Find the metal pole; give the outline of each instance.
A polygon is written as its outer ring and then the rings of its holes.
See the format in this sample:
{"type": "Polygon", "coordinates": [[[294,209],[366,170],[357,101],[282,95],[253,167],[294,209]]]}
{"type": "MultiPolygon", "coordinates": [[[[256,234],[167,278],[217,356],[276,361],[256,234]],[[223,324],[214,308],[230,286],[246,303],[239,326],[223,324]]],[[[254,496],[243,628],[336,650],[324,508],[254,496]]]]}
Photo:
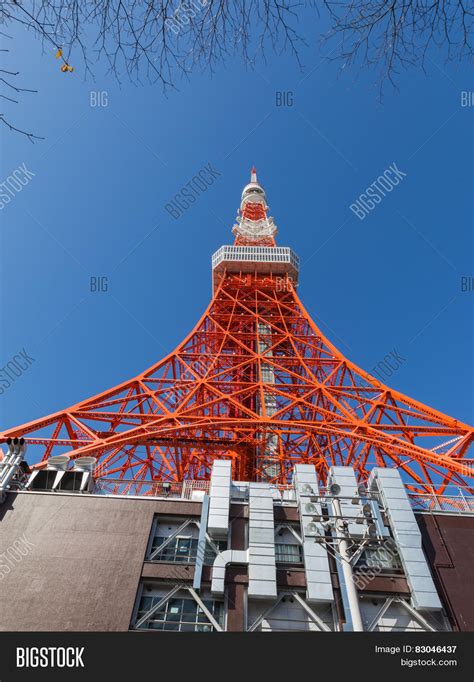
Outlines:
{"type": "Polygon", "coordinates": [[[335,516],[338,517],[336,523],[336,533],[339,538],[338,543],[338,551],[341,557],[341,565],[344,578],[353,631],[364,631],[360,609],[358,593],[354,580],[352,566],[350,562],[349,543],[349,536],[342,518],[342,514],[340,502],[335,496],[332,503],[335,516]]]}
{"type": "Polygon", "coordinates": [[[205,494],[202,501],[202,507],[199,530],[199,535],[196,559],[193,583],[193,589],[199,591],[201,587],[202,571],[204,565],[206,549],[206,535],[208,523],[209,505],[210,500],[209,496],[205,494]]]}
{"type": "Polygon", "coordinates": [[[10,484],[16,475],[26,450],[26,446],[22,440],[16,439],[13,442],[9,443],[9,451],[4,457],[0,471],[0,504],[4,502],[10,484]]]}

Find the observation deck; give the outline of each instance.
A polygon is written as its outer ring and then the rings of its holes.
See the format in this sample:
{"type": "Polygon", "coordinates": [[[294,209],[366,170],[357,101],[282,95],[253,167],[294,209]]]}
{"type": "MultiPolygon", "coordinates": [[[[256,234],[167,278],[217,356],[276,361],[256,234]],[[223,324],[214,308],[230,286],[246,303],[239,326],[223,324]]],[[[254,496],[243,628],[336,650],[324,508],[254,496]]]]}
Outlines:
{"type": "Polygon", "coordinates": [[[299,258],[291,248],[275,246],[247,246],[223,245],[212,256],[213,291],[215,291],[224,272],[251,273],[257,273],[270,274],[278,276],[288,276],[296,286],[298,281],[299,271],[299,258]]]}

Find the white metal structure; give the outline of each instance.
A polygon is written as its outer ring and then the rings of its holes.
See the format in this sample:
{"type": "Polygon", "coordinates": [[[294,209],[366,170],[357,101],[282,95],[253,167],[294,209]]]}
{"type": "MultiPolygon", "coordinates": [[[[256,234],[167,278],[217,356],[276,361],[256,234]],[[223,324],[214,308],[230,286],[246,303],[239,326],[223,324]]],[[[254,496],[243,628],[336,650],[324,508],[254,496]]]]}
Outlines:
{"type": "Polygon", "coordinates": [[[213,283],[215,290],[219,281],[218,275],[225,271],[230,272],[255,273],[261,272],[267,274],[271,273],[278,276],[289,276],[296,285],[298,281],[299,267],[299,258],[291,248],[287,247],[251,246],[222,245],[212,256],[213,283]]]}

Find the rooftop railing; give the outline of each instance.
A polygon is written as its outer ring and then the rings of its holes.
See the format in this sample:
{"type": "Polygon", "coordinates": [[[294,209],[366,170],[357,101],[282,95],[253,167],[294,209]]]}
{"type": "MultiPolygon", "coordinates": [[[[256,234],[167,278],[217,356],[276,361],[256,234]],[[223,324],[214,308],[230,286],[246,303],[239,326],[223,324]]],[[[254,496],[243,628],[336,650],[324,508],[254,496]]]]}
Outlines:
{"type": "Polygon", "coordinates": [[[462,514],[463,515],[470,514],[474,514],[474,497],[468,494],[461,488],[457,488],[447,494],[439,495],[434,492],[430,494],[407,493],[414,511],[422,512],[462,514]]]}
{"type": "MultiPolygon", "coordinates": [[[[210,481],[206,480],[186,480],[182,482],[162,482],[109,479],[97,479],[94,493],[96,494],[175,499],[194,501],[200,501],[203,495],[209,493],[210,481]]],[[[414,511],[419,512],[446,513],[466,515],[474,514],[474,498],[464,488],[449,486],[445,494],[440,495],[435,492],[424,494],[414,493],[408,490],[408,496],[414,511]]],[[[274,503],[296,505],[296,493],[293,485],[274,485],[274,503]]],[[[248,484],[244,482],[234,482],[231,488],[231,501],[235,503],[248,501],[248,484]]],[[[320,488],[320,494],[324,497],[324,489],[320,488]]]]}
{"type": "Polygon", "coordinates": [[[103,478],[96,481],[95,493],[107,495],[120,495],[149,497],[168,498],[187,500],[197,500],[202,499],[202,495],[209,492],[210,482],[207,480],[199,481],[186,480],[182,482],[175,482],[137,481],[121,479],[111,479],[103,478]]]}

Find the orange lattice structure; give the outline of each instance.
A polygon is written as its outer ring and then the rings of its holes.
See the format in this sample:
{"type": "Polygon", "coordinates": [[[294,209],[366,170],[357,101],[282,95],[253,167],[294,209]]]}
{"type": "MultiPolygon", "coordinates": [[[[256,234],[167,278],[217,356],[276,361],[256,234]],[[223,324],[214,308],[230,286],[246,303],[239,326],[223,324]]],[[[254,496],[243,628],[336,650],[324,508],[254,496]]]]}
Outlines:
{"type": "Polygon", "coordinates": [[[214,458],[231,458],[234,480],[263,480],[283,484],[289,482],[296,463],[314,463],[324,483],[330,465],[353,465],[362,481],[373,466],[398,467],[411,491],[442,494],[449,484],[464,485],[473,472],[467,451],[474,438],[473,428],[387,387],[345,358],[314,324],[297,295],[298,259],[290,249],[275,245],[276,227],[268,216],[265,193],[252,169],[251,181],[244,190],[232,246],[221,247],[213,257],[214,295],[207,309],[190,334],[172,353],[138,376],[60,412],[5,431],[0,438],[24,437],[30,452],[36,453],[41,468],[52,455],[67,454],[72,459],[92,455],[96,460],[95,476],[132,483],[138,493],[140,483],[208,479],[214,458]]]}

